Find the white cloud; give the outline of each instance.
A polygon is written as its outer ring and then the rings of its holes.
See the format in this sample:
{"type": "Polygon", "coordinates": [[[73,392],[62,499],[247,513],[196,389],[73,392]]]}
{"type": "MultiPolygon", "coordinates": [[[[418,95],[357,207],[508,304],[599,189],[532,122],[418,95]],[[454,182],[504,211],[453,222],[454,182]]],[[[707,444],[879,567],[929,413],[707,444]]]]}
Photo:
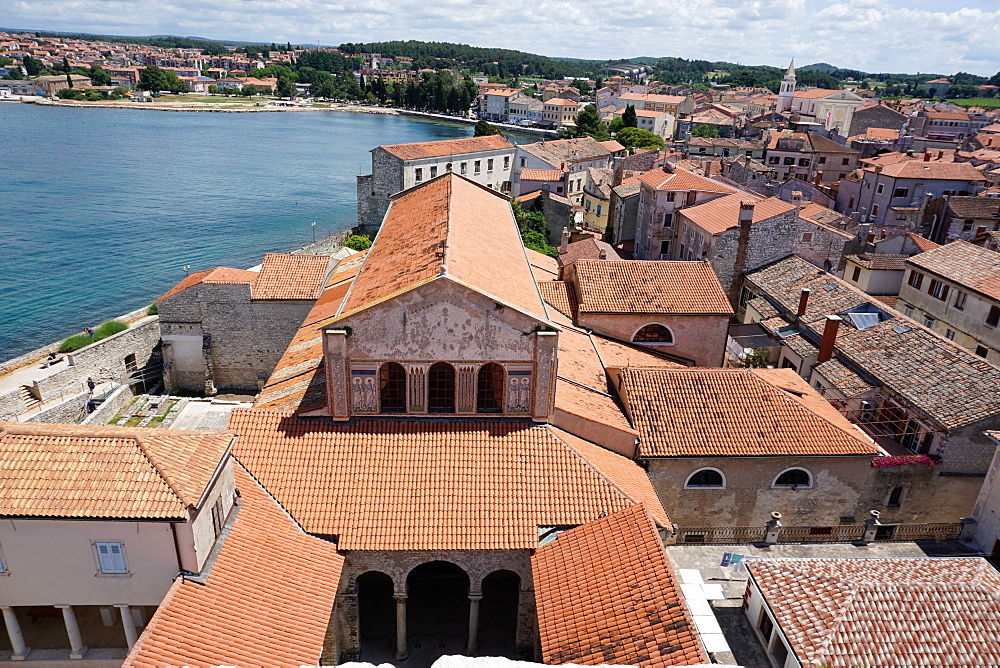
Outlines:
{"type": "Polygon", "coordinates": [[[965,0],[967,7],[948,0],[930,2],[898,0],[693,0],[671,4],[646,0],[621,0],[612,4],[595,0],[436,0],[370,0],[361,4],[338,0],[158,0],[49,0],[44,3],[20,0],[7,7],[2,20],[7,27],[108,33],[189,35],[248,41],[339,44],[343,42],[413,39],[456,42],[517,49],[546,55],[606,59],[634,56],[669,56],[783,66],[792,55],[801,64],[823,61],[844,67],[873,71],[953,73],[961,69],[989,76],[1000,69],[1000,7],[994,0],[965,0]]]}

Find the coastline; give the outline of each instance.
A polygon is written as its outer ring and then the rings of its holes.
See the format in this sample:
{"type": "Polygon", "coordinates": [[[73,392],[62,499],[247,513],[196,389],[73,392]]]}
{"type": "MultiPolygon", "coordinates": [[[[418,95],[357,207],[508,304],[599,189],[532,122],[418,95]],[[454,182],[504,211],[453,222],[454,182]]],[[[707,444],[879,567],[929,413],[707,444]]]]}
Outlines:
{"type": "Polygon", "coordinates": [[[227,113],[263,113],[286,112],[340,112],[391,115],[400,115],[398,110],[389,108],[333,103],[326,107],[268,106],[235,105],[230,107],[221,106],[224,102],[218,104],[206,103],[169,103],[165,104],[149,103],[101,101],[96,102],[78,101],[55,101],[43,98],[30,98],[23,96],[17,100],[12,99],[8,101],[47,107],[82,108],[126,109],[155,111],[227,113]]]}

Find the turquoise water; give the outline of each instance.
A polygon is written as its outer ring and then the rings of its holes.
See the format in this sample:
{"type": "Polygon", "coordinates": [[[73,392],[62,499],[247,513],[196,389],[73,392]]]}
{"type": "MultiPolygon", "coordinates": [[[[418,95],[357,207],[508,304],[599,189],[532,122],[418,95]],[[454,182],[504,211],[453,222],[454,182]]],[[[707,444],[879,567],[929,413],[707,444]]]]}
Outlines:
{"type": "Polygon", "coordinates": [[[185,264],[195,271],[221,265],[243,268],[258,263],[265,251],[290,251],[313,241],[312,221],[316,222],[317,239],[352,227],[356,221],[355,175],[370,171],[369,150],[377,145],[471,136],[472,127],[406,117],[324,112],[238,114],[49,108],[7,102],[0,105],[0,360],[7,359],[152,302],[183,277],[185,264]]]}

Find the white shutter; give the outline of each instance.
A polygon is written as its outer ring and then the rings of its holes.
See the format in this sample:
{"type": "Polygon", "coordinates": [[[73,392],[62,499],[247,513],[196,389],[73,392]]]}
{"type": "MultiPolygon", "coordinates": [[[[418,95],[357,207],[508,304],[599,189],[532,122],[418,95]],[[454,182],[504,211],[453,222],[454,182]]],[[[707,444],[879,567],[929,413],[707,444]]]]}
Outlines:
{"type": "Polygon", "coordinates": [[[112,558],[115,570],[112,572],[125,574],[127,571],[121,543],[111,543],[110,545],[112,558]]]}
{"type": "Polygon", "coordinates": [[[121,543],[117,542],[97,542],[95,544],[99,560],[100,569],[103,574],[122,574],[127,572],[121,543]]]}

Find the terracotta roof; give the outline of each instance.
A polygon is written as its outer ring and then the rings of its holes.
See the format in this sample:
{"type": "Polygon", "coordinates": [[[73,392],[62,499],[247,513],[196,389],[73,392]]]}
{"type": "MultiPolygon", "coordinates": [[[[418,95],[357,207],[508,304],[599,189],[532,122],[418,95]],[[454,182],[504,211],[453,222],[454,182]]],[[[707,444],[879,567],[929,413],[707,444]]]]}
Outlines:
{"type": "Polygon", "coordinates": [[[264,258],[261,269],[252,287],[252,298],[264,300],[268,299],[309,300],[316,299],[323,284],[330,258],[326,255],[316,255],[267,253],[264,258]]]}
{"type": "Polygon", "coordinates": [[[964,287],[975,291],[993,300],[1000,301],[1000,256],[995,252],[962,240],[958,240],[943,246],[906,258],[907,264],[935,274],[964,287]]]}
{"type": "Polygon", "coordinates": [[[916,245],[921,251],[927,251],[939,247],[940,245],[932,241],[914,233],[908,233],[907,235],[916,245]]]}
{"type": "Polygon", "coordinates": [[[641,181],[638,176],[634,176],[622,180],[621,184],[613,188],[613,192],[622,198],[637,194],[641,188],[641,181]]]}
{"type": "Polygon", "coordinates": [[[179,293],[195,285],[203,283],[208,284],[241,284],[252,285],[257,277],[257,273],[249,271],[223,267],[218,267],[213,269],[196,272],[190,274],[157,300],[157,302],[179,293]]]}
{"type": "Polygon", "coordinates": [[[872,295],[875,299],[890,307],[894,309],[897,307],[898,299],[898,295],[872,295]]]}
{"type": "Polygon", "coordinates": [[[736,194],[716,198],[703,203],[681,209],[679,214],[711,235],[720,234],[728,230],[738,228],[741,203],[747,201],[755,203],[752,222],[757,223],[795,210],[795,206],[776,197],[762,198],[744,193],[736,194]]]}
{"type": "Polygon", "coordinates": [[[725,193],[735,193],[735,189],[719,182],[693,173],[687,170],[676,168],[674,172],[666,172],[661,169],[654,169],[637,176],[641,181],[656,190],[677,191],[687,191],[692,190],[704,192],[725,193]]]}
{"type": "Polygon", "coordinates": [[[983,558],[762,559],[747,562],[747,568],[802,666],[925,666],[986,667],[1000,665],[1000,574],[983,558]]]}
{"type": "Polygon", "coordinates": [[[487,136],[392,145],[383,145],[378,147],[403,160],[414,160],[426,158],[449,156],[459,154],[516,148],[515,146],[501,135],[491,135],[487,136]]]}
{"type": "Polygon", "coordinates": [[[125,667],[252,665],[283,666],[319,665],[344,560],[331,543],[305,534],[241,466],[235,468],[235,480],[241,494],[239,513],[204,584],[178,577],[125,661],[125,667]]]}
{"type": "Polygon", "coordinates": [[[640,452],[643,457],[797,456],[880,455],[884,453],[791,369],[695,369],[673,370],[626,368],[621,371],[621,392],[633,423],[641,432],[640,452]]]}
{"type": "MultiPolygon", "coordinates": [[[[523,422],[360,420],[347,424],[298,419],[289,411],[235,409],[229,423],[239,436],[233,453],[309,533],[338,536],[339,549],[390,550],[443,549],[524,549],[537,547],[538,526],[577,525],[640,502],[651,504],[656,498],[645,472],[631,460],[551,428],[523,422]]],[[[661,508],[650,509],[664,527],[669,524],[661,508]]]]}
{"type": "Polygon", "coordinates": [[[847,216],[814,202],[807,201],[800,204],[799,217],[800,218],[832,228],[840,231],[837,225],[849,220],[847,216]]]}
{"type": "Polygon", "coordinates": [[[878,271],[905,271],[905,263],[909,256],[900,254],[863,253],[848,255],[844,258],[866,269],[878,271]]]}
{"type": "Polygon", "coordinates": [[[576,317],[576,295],[571,284],[565,281],[549,280],[551,281],[540,281],[538,285],[544,300],[550,305],[568,317],[572,319],[576,317]]]}
{"type": "Polygon", "coordinates": [[[547,318],[546,310],[535,283],[509,202],[501,195],[451,172],[394,197],[362,269],[352,284],[338,318],[439,277],[452,278],[499,301],[521,309],[539,319],[547,318]],[[484,249],[489,249],[489,261],[485,261],[484,249]]]}
{"type": "Polygon", "coordinates": [[[1000,198],[993,198],[970,196],[953,196],[948,199],[948,207],[955,218],[968,219],[986,219],[1000,221],[1000,198]]]}
{"type": "Polygon", "coordinates": [[[575,263],[577,292],[579,296],[579,312],[584,313],[701,314],[731,315],[733,310],[710,264],[703,262],[657,261],[615,261],[581,260],[575,263]]]}
{"type": "Polygon", "coordinates": [[[952,163],[937,161],[925,162],[921,160],[906,160],[883,167],[881,174],[893,178],[968,181],[980,182],[987,180],[971,163],[952,163]]]}
{"type": "Polygon", "coordinates": [[[558,169],[547,170],[535,169],[523,169],[520,174],[520,181],[543,181],[547,182],[554,181],[560,181],[563,179],[565,172],[558,169]]]}
{"type": "Polygon", "coordinates": [[[834,358],[815,365],[814,369],[848,398],[860,396],[872,392],[875,388],[856,373],[846,367],[839,361],[834,358]]]}
{"type": "Polygon", "coordinates": [[[531,559],[543,662],[550,664],[616,664],[653,667],[705,664],[709,662],[654,525],[641,506],[635,506],[559,534],[555,541],[538,549],[531,559]]]}
{"type": "Polygon", "coordinates": [[[621,259],[615,249],[609,244],[597,238],[591,236],[585,239],[570,243],[560,247],[558,261],[563,266],[582,259],[599,260],[601,252],[605,253],[605,260],[617,260],[621,259]]]}
{"type": "Polygon", "coordinates": [[[612,153],[620,152],[625,150],[625,147],[615,140],[609,140],[605,141],[599,142],[603,147],[612,153]]]}
{"type": "Polygon", "coordinates": [[[552,257],[538,252],[531,249],[525,248],[525,253],[536,280],[539,284],[545,281],[549,281],[554,279],[558,276],[559,268],[558,261],[552,257]]]}
{"type": "Polygon", "coordinates": [[[685,101],[686,96],[670,95],[648,94],[627,92],[619,95],[619,100],[630,101],[635,101],[657,103],[672,105],[679,104],[685,101]]]}
{"type": "Polygon", "coordinates": [[[0,517],[27,517],[143,519],[186,519],[188,508],[196,507],[233,441],[232,433],[147,429],[83,425],[0,422],[0,517]]]}
{"type": "Polygon", "coordinates": [[[794,97],[802,99],[817,99],[826,97],[835,93],[842,92],[834,89],[828,89],[817,88],[806,91],[794,91],[794,97]]]}

